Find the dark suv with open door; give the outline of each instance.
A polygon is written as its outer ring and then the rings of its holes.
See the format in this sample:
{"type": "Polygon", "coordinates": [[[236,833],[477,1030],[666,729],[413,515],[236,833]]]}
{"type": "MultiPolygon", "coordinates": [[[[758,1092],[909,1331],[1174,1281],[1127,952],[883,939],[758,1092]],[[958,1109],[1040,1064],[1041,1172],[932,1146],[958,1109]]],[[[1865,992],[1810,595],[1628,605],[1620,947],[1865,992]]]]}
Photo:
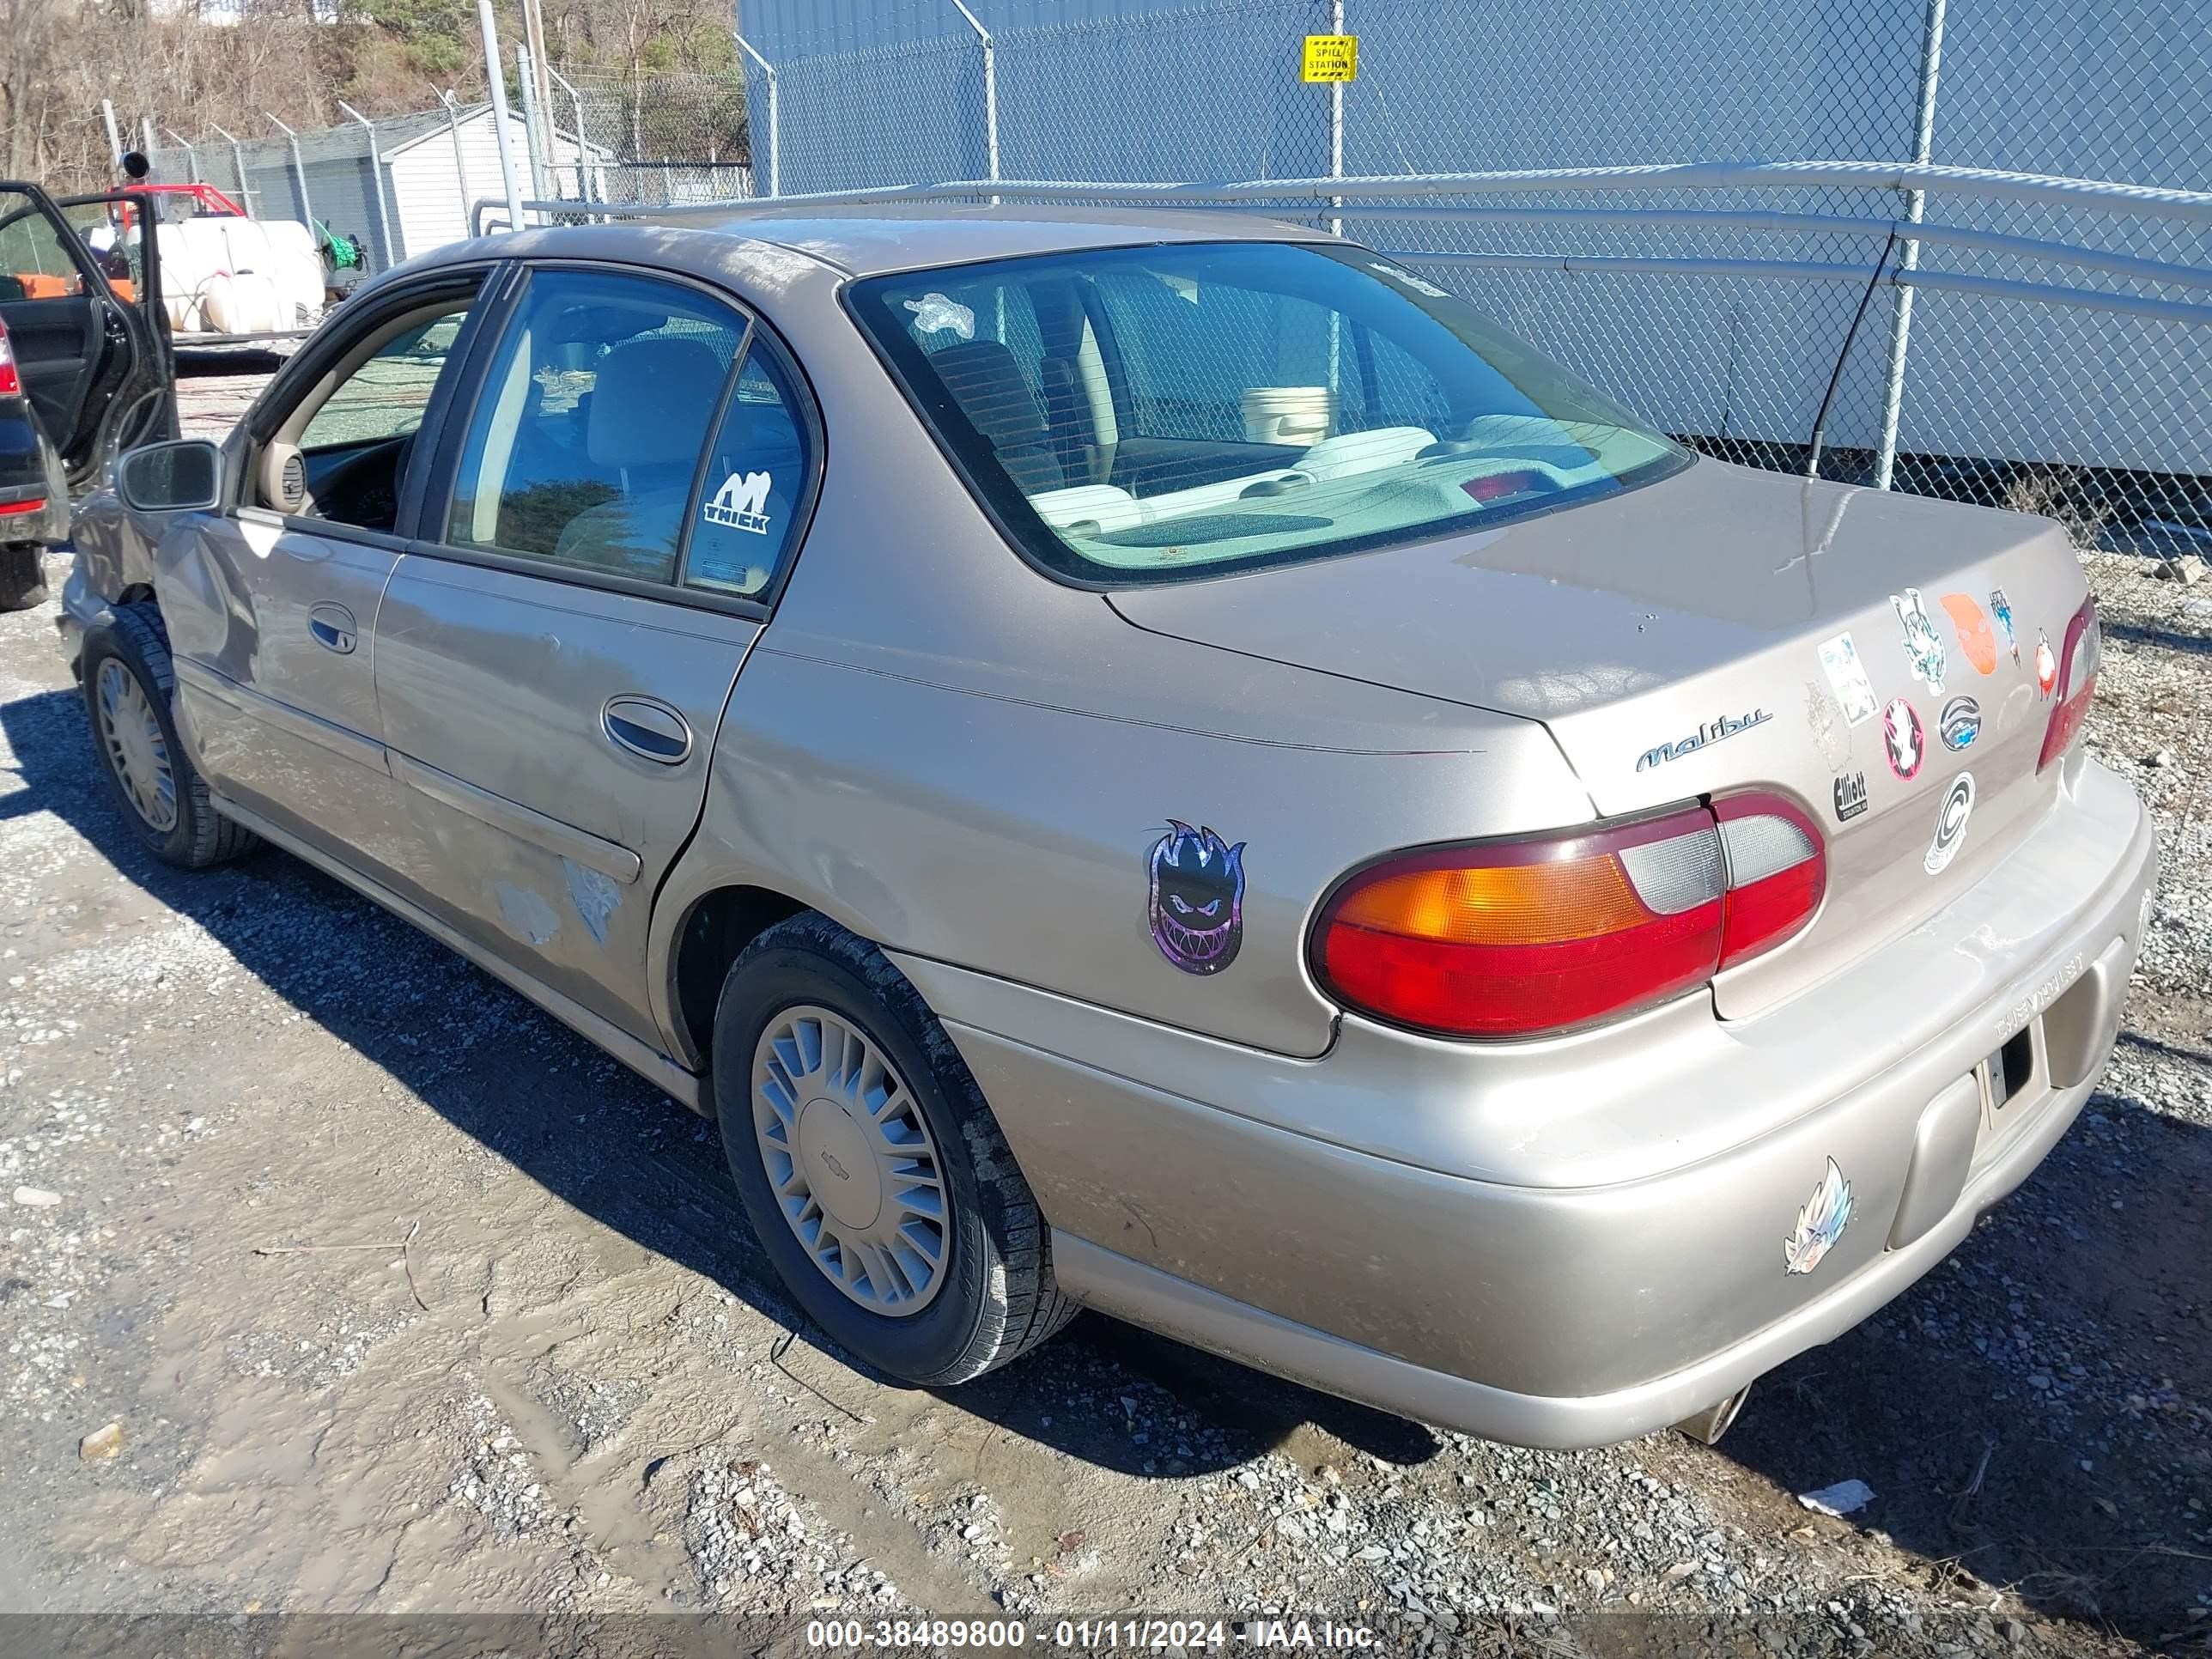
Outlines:
{"type": "Polygon", "coordinates": [[[89,485],[112,456],[132,444],[175,435],[167,337],[160,300],[158,258],[150,240],[141,248],[135,229],[104,259],[88,247],[79,227],[106,221],[129,192],[56,199],[33,183],[0,180],[0,611],[27,608],[45,598],[41,550],[68,540],[70,494],[89,485]]]}

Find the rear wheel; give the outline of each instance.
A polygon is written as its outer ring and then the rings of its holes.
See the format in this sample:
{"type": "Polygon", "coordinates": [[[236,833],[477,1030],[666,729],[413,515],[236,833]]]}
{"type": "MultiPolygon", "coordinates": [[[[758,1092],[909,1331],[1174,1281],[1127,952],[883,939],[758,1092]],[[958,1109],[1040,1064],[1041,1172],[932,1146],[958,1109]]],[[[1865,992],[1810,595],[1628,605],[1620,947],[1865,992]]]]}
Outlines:
{"type": "Polygon", "coordinates": [[[43,571],[43,548],[35,542],[0,544],[0,611],[14,611],[30,608],[44,602],[49,595],[43,571]]]}
{"type": "Polygon", "coordinates": [[[1047,1231],[1032,1195],[963,1060],[919,995],[879,951],[816,914],[805,914],[772,927],[742,953],[726,977],[715,1017],[714,1088],[725,1149],[754,1230],[778,1275],[810,1316],[839,1344],[875,1368],[920,1385],[945,1385],[969,1380],[1044,1340],[1077,1311],[1053,1281],[1047,1231]]]}
{"type": "Polygon", "coordinates": [[[166,862],[188,868],[200,868],[234,858],[258,844],[251,832],[214,811],[207,786],[188,761],[178,738],[172,709],[174,684],[167,641],[157,611],[150,603],[116,606],[110,619],[88,629],[82,651],[82,688],[102,775],[122,815],[146,848],[166,862]]]}

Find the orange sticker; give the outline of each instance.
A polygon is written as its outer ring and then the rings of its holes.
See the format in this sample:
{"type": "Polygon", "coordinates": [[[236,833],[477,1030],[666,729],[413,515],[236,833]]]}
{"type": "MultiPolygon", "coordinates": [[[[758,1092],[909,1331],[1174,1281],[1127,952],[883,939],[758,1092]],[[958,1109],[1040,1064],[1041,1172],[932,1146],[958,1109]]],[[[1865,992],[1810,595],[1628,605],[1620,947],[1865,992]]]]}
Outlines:
{"type": "Polygon", "coordinates": [[[1972,598],[1960,592],[1943,595],[1940,602],[1952,619],[1962,649],[1976,670],[1984,676],[1994,673],[1997,660],[1997,647],[1995,635],[1984,613],[1972,598]]]}

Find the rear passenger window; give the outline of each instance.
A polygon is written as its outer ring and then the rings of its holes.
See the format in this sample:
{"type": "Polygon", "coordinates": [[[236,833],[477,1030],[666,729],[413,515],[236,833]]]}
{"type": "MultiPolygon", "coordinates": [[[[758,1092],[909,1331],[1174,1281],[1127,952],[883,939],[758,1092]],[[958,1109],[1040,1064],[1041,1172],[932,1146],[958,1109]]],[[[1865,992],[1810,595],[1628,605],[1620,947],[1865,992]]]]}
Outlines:
{"type": "Polygon", "coordinates": [[[696,474],[745,323],[736,312],[676,283],[586,271],[537,271],[501,343],[471,421],[443,538],[456,546],[501,551],[645,580],[672,580],[696,474]]]}
{"type": "Polygon", "coordinates": [[[742,597],[757,597],[767,589],[793,539],[811,469],[811,441],[790,373],[776,353],[757,333],[712,447],[684,567],[687,585],[742,597]]]}

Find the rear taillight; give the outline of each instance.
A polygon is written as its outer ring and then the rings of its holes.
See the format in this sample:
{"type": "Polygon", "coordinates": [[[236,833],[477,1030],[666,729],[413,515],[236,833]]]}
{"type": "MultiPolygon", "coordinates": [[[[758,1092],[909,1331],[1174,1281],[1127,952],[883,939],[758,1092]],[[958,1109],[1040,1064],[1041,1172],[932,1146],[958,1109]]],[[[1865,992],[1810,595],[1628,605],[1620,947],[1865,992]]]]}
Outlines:
{"type": "Polygon", "coordinates": [[[1350,1006],[1395,1024],[1454,1036],[1499,1037],[1553,1034],[1646,1008],[1705,983],[1723,969],[1780,945],[1812,919],[1825,891],[1825,848],[1814,819],[1790,801],[1759,793],[1599,829],[1521,840],[1423,851],[1385,860],[1348,878],[1325,903],[1313,934],[1312,964],[1323,987],[1350,1006]]]}
{"type": "Polygon", "coordinates": [[[2101,636],[2094,599],[2087,599],[2069,623],[2060,655],[2055,693],[2057,702],[2049,720],[2038,763],[2039,774],[2063,756],[2072,744],[2084,720],[2101,664],[2101,636]]]}
{"type": "Polygon", "coordinates": [[[21,392],[20,374],[4,322],[0,322],[0,396],[20,396],[21,392]]]}

